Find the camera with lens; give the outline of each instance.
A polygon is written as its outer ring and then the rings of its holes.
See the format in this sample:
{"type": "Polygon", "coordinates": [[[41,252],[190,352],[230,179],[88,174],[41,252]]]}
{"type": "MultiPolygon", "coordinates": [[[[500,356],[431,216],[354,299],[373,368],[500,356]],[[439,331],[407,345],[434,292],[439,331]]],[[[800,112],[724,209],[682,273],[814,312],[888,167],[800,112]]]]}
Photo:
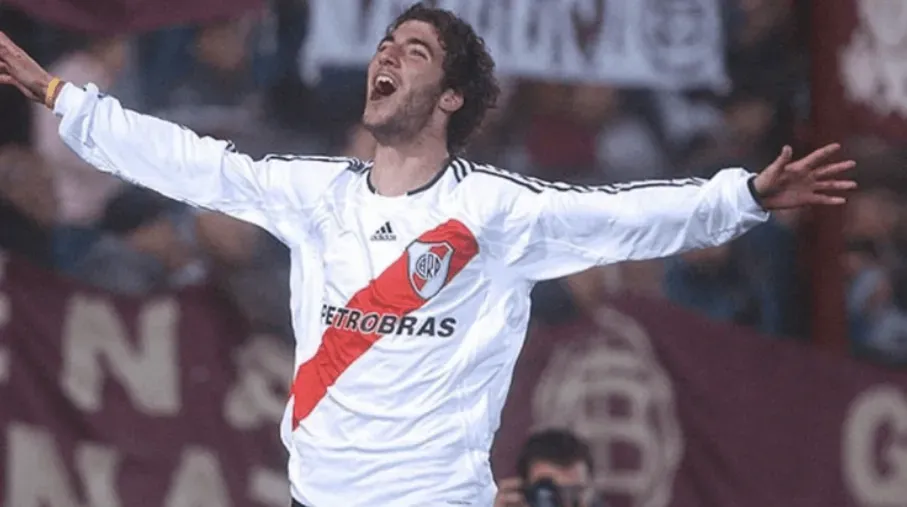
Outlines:
{"type": "Polygon", "coordinates": [[[540,479],[526,488],[524,492],[527,503],[529,507],[576,507],[564,505],[561,496],[558,486],[550,479],[540,479]]]}
{"type": "Polygon", "coordinates": [[[592,485],[594,474],[594,465],[590,448],[584,441],[571,431],[563,429],[548,429],[531,435],[521,450],[517,465],[518,473],[523,485],[521,491],[527,507],[605,507],[605,503],[596,493],[592,485]]]}
{"type": "Polygon", "coordinates": [[[607,507],[603,500],[594,495],[592,498],[587,498],[585,503],[583,502],[584,492],[585,488],[573,486],[571,487],[559,486],[551,479],[544,478],[536,481],[524,489],[524,495],[529,507],[584,507],[588,505],[590,507],[607,507]]]}

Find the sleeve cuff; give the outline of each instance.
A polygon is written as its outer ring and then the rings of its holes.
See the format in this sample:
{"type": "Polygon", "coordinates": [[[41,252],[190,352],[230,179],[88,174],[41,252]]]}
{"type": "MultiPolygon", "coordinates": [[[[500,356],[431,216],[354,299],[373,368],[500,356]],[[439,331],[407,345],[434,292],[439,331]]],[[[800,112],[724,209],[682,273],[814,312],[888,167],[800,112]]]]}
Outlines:
{"type": "Polygon", "coordinates": [[[82,100],[87,91],[71,83],[65,83],[58,96],[54,105],[53,111],[56,116],[61,118],[69,111],[78,105],[82,100]]]}
{"type": "Polygon", "coordinates": [[[752,200],[760,209],[765,210],[764,204],[756,189],[755,184],[756,175],[753,175],[747,178],[747,189],[752,200]]]}

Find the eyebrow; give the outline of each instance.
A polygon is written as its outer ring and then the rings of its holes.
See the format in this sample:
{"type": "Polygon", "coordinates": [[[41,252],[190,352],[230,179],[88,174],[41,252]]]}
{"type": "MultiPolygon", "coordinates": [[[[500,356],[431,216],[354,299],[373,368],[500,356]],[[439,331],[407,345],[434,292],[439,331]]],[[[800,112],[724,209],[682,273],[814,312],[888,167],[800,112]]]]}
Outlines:
{"type": "MultiPolygon", "coordinates": [[[[435,56],[434,52],[429,44],[423,40],[419,38],[415,37],[409,37],[404,43],[404,45],[415,45],[423,47],[427,51],[431,57],[435,56]]],[[[390,42],[394,42],[394,37],[391,35],[386,35],[381,41],[378,46],[379,48],[385,43],[390,42]]]]}

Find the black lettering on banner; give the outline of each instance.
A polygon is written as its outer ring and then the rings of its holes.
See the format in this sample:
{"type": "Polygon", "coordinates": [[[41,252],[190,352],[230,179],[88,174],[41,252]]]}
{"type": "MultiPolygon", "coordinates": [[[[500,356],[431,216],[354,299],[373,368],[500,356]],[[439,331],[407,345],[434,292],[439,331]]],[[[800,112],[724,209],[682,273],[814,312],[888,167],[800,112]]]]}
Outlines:
{"type": "Polygon", "coordinates": [[[397,331],[397,335],[401,335],[405,333],[409,336],[413,336],[415,330],[415,326],[418,322],[417,318],[410,316],[405,316],[400,320],[400,325],[397,331]]]}
{"type": "Polygon", "coordinates": [[[374,332],[379,322],[379,318],[378,314],[374,313],[370,313],[363,316],[360,323],[359,330],[364,333],[370,333],[374,332]]]}
{"type": "Polygon", "coordinates": [[[427,317],[417,333],[417,336],[435,336],[435,317],[427,317]]]}
{"type": "Polygon", "coordinates": [[[357,310],[351,310],[348,321],[343,329],[356,331],[359,320],[362,316],[361,312],[357,310]]]}
{"type": "Polygon", "coordinates": [[[397,316],[390,314],[383,316],[380,321],[377,331],[378,334],[385,335],[393,333],[398,319],[397,316]]]}
{"type": "Polygon", "coordinates": [[[438,337],[445,338],[452,336],[455,331],[455,327],[457,323],[457,319],[450,317],[441,320],[439,324],[440,329],[438,333],[438,337]]]}

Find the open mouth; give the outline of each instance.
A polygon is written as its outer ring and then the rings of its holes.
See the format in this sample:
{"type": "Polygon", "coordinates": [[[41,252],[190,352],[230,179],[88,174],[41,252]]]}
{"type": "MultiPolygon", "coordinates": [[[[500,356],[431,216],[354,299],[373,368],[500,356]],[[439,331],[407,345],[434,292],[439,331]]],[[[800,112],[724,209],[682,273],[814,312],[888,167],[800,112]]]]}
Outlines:
{"type": "Polygon", "coordinates": [[[373,100],[379,100],[391,96],[398,88],[397,84],[394,79],[386,75],[377,75],[373,84],[370,99],[373,100]]]}

